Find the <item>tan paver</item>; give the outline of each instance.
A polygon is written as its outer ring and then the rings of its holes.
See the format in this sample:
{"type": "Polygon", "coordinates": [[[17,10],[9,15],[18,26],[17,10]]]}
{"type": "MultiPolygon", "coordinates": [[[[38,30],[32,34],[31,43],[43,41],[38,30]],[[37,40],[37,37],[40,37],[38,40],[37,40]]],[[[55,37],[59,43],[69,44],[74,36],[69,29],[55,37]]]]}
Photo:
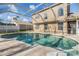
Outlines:
{"type": "MultiPolygon", "coordinates": [[[[38,46],[28,50],[17,54],[14,55],[16,55],[23,56],[21,55],[28,56],[45,56],[49,53],[51,52],[55,52],[60,51],[53,48],[43,46],[39,45],[38,46]]],[[[55,55],[56,57],[56,54],[55,55]]]]}
{"type": "Polygon", "coordinates": [[[31,46],[27,44],[23,44],[25,43],[18,41],[14,40],[10,41],[12,40],[8,41],[4,42],[6,41],[2,42],[0,42],[0,55],[6,56],[7,55],[12,55],[20,52],[21,51],[26,50],[31,47],[31,46]]]}

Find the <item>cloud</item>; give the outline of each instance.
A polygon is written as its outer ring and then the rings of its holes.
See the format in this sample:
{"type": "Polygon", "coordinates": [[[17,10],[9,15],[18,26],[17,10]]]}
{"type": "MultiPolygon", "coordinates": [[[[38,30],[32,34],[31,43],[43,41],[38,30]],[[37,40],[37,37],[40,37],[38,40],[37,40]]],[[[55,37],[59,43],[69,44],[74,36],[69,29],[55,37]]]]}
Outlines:
{"type": "Polygon", "coordinates": [[[11,11],[17,12],[19,10],[14,6],[16,5],[8,5],[8,7],[9,7],[11,11]]]}
{"type": "Polygon", "coordinates": [[[26,18],[23,18],[23,21],[30,22],[30,19],[26,18]]]}
{"type": "Polygon", "coordinates": [[[29,5],[29,7],[32,11],[33,10],[36,8],[35,5],[29,5]]]}
{"type": "Polygon", "coordinates": [[[8,16],[7,19],[11,19],[11,16],[8,16]]]}

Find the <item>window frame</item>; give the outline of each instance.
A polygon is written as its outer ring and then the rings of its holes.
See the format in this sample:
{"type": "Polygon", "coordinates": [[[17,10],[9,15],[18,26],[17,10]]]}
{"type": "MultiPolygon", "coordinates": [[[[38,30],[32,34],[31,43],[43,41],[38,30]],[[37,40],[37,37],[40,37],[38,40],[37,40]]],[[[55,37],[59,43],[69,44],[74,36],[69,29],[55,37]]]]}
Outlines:
{"type": "Polygon", "coordinates": [[[63,22],[58,22],[58,30],[63,30],[64,24],[63,22]]]}
{"type": "Polygon", "coordinates": [[[63,8],[59,8],[58,11],[58,16],[64,16],[64,9],[63,8]]]}
{"type": "Polygon", "coordinates": [[[44,29],[47,30],[48,28],[48,24],[46,22],[44,25],[44,29]]]}

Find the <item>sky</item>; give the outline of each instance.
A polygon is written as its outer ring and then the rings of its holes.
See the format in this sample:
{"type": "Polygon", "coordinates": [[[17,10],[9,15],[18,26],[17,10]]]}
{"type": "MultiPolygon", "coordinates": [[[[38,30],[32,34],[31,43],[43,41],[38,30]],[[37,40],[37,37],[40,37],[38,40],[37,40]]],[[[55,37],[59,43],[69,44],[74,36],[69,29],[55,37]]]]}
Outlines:
{"type": "Polygon", "coordinates": [[[74,13],[79,13],[79,3],[72,3],[70,6],[70,11],[74,13]]]}
{"type": "MultiPolygon", "coordinates": [[[[32,14],[35,12],[45,8],[49,6],[53,5],[53,3],[46,3],[42,4],[38,3],[19,3],[15,4],[0,4],[0,18],[1,20],[0,21],[7,22],[8,22],[8,23],[12,21],[11,19],[13,16],[17,16],[18,14],[13,13],[9,12],[6,11],[11,11],[21,14],[25,15],[26,16],[19,15],[19,20],[31,22],[32,19],[31,18],[32,14]]],[[[70,6],[70,11],[74,13],[75,13],[79,12],[79,4],[77,3],[72,3],[70,6]]]]}
{"type": "Polygon", "coordinates": [[[18,15],[18,14],[7,12],[6,11],[10,10],[16,12],[20,14],[24,14],[26,16],[23,16],[19,15],[21,20],[26,21],[31,21],[31,17],[33,13],[44,8],[49,6],[53,4],[51,3],[47,3],[46,5],[38,3],[17,3],[19,4],[14,5],[16,4],[0,4],[0,11],[1,15],[0,13],[0,19],[4,19],[1,21],[6,22],[11,22],[11,17],[18,15]],[[6,13],[1,13],[4,12],[6,13]],[[30,12],[30,10],[31,10],[31,11],[30,12]],[[2,17],[3,16],[5,17],[2,17]],[[5,19],[6,19],[6,20],[5,21],[5,19]],[[9,21],[9,19],[10,19],[10,20],[9,21]]]}

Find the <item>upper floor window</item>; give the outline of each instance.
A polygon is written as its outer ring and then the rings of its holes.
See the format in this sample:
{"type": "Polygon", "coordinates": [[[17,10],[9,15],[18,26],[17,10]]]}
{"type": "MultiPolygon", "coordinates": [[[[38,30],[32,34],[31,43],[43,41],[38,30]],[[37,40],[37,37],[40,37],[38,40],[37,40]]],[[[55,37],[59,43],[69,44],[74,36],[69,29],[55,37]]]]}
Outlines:
{"type": "Polygon", "coordinates": [[[58,15],[61,16],[65,15],[64,14],[63,8],[60,8],[58,11],[58,15]]]}
{"type": "Polygon", "coordinates": [[[45,19],[49,18],[47,17],[47,13],[44,13],[44,19],[45,19]]]}

